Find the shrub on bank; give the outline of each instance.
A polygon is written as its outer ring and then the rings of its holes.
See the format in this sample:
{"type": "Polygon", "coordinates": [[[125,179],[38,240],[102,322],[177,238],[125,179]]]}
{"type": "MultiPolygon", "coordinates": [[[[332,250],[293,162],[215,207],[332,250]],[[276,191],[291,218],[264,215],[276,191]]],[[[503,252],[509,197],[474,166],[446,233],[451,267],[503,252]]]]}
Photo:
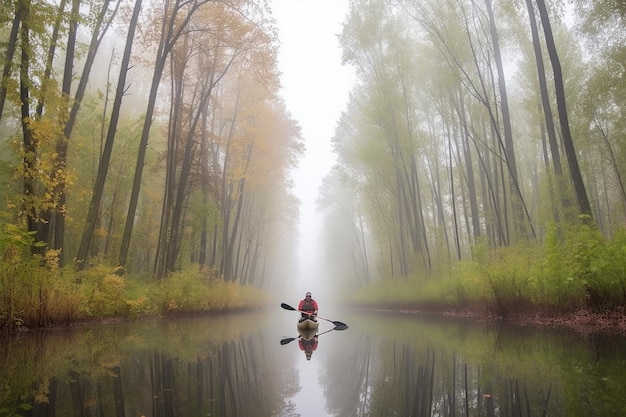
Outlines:
{"type": "Polygon", "coordinates": [[[30,251],[32,240],[32,234],[23,231],[19,228],[7,223],[0,234],[0,331],[25,325],[44,326],[65,315],[65,311],[73,309],[73,290],[60,280],[61,275],[57,261],[57,254],[51,250],[42,255],[31,255],[30,251]]]}
{"type": "Polygon", "coordinates": [[[227,282],[213,279],[214,274],[201,268],[192,268],[187,270],[173,273],[153,286],[150,293],[151,304],[157,306],[160,314],[185,314],[209,311],[240,310],[239,309],[259,308],[269,303],[269,297],[258,289],[247,286],[243,286],[235,282],[227,282]]]}
{"type": "Polygon", "coordinates": [[[597,230],[588,226],[581,225],[560,231],[555,227],[549,228],[545,244],[526,241],[507,247],[491,248],[483,244],[475,245],[472,260],[461,261],[445,272],[444,276],[394,278],[375,283],[356,291],[351,300],[353,305],[422,310],[454,310],[458,311],[484,309],[500,317],[505,317],[532,312],[570,312],[582,309],[601,311],[623,308],[626,304],[626,231],[622,230],[611,239],[607,239],[597,230]]]}
{"type": "Polygon", "coordinates": [[[258,289],[233,283],[226,283],[214,278],[216,274],[199,268],[174,273],[159,281],[142,281],[131,276],[123,275],[119,269],[100,263],[81,271],[76,271],[72,268],[62,269],[57,264],[57,253],[49,251],[44,255],[32,255],[30,251],[31,237],[9,225],[0,236],[0,332],[12,331],[21,328],[30,328],[110,318],[131,318],[145,316],[198,313],[261,307],[269,303],[269,296],[258,289]]]}

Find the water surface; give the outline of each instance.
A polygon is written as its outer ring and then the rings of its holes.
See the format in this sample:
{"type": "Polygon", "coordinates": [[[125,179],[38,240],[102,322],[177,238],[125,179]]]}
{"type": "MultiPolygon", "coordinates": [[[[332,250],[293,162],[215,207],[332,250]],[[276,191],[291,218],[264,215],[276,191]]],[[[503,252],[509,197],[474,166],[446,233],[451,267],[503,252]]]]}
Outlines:
{"type": "Polygon", "coordinates": [[[409,315],[369,314],[345,314],[331,317],[349,324],[348,330],[333,330],[333,324],[322,321],[310,356],[295,325],[297,314],[278,309],[260,313],[156,320],[32,332],[0,339],[0,416],[182,416],[300,416],[304,417],[337,416],[626,416],[626,341],[625,337],[585,336],[567,331],[550,331],[462,320],[428,318],[409,315]]]}

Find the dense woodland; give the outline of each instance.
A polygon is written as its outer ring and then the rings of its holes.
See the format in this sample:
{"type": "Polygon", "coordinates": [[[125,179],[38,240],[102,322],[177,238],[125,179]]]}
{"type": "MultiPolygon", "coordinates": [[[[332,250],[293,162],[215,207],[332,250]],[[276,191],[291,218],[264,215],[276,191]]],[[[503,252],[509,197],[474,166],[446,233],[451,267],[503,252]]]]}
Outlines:
{"type": "Polygon", "coordinates": [[[150,4],[78,0],[71,2],[7,2],[1,19],[12,24],[5,33],[4,79],[1,99],[3,144],[14,156],[4,161],[4,170],[13,180],[4,201],[12,208],[5,220],[35,234],[34,241],[46,243],[40,249],[55,250],[62,264],[73,262],[83,269],[93,256],[102,256],[126,268],[149,271],[159,278],[191,261],[217,268],[227,282],[239,277],[244,283],[263,278],[265,252],[271,250],[269,243],[280,231],[275,218],[296,218],[296,208],[288,195],[287,174],[302,149],[298,128],[277,96],[279,84],[276,62],[276,34],[260,4],[248,1],[176,1],[150,4]]]}
{"type": "Polygon", "coordinates": [[[63,0],[59,1],[6,1],[0,10],[3,72],[0,99],[0,142],[3,150],[1,168],[6,187],[2,191],[2,241],[4,272],[0,288],[7,306],[16,298],[16,281],[31,280],[24,265],[33,257],[59,275],[64,267],[80,271],[104,264],[115,267],[115,274],[140,273],[158,280],[194,265],[206,279],[262,286],[277,274],[271,259],[293,245],[290,233],[297,221],[297,202],[290,192],[289,174],[303,150],[299,125],[291,119],[278,93],[280,86],[277,65],[277,35],[267,6],[263,1],[216,0],[145,2],[63,0]]]}
{"type": "MultiPolygon", "coordinates": [[[[508,306],[619,307],[626,301],[625,221],[626,213],[623,94],[625,6],[606,0],[581,1],[352,0],[340,38],[345,63],[356,69],[357,83],[332,139],[338,162],[321,189],[319,203],[326,220],[322,244],[329,256],[322,262],[328,279],[339,286],[375,286],[378,281],[402,281],[397,294],[417,296],[399,302],[489,303],[505,315],[508,306]]],[[[109,300],[119,300],[130,276],[156,282],[194,270],[205,281],[271,287],[290,277],[299,205],[290,190],[289,174],[304,149],[299,129],[279,95],[278,44],[270,3],[262,0],[168,0],[160,2],[5,0],[0,11],[3,73],[0,88],[0,170],[7,183],[0,193],[2,212],[0,292],[5,322],[31,311],[39,325],[51,320],[50,304],[76,292],[75,285],[88,281],[109,300]],[[65,288],[48,290],[69,275],[65,288]]],[[[126,309],[142,304],[143,295],[128,299],[126,309]]],[[[180,287],[181,300],[165,302],[165,310],[187,298],[180,287]]],[[[91,296],[86,293],[75,303],[89,305],[91,296]]]]}
{"type": "Polygon", "coordinates": [[[439,292],[440,296],[470,303],[476,288],[482,288],[503,316],[511,304],[555,304],[559,307],[622,307],[626,299],[626,275],[623,230],[626,214],[623,95],[626,91],[624,80],[624,4],[608,1],[485,1],[354,0],[340,37],[344,60],[355,68],[359,80],[333,138],[338,160],[336,168],[327,178],[320,202],[328,214],[329,230],[343,228],[342,238],[328,234],[328,254],[348,262],[336,263],[333,270],[361,285],[384,278],[414,277],[415,286],[398,284],[397,296],[428,291],[429,276],[441,281],[453,276],[458,283],[439,292]]]}

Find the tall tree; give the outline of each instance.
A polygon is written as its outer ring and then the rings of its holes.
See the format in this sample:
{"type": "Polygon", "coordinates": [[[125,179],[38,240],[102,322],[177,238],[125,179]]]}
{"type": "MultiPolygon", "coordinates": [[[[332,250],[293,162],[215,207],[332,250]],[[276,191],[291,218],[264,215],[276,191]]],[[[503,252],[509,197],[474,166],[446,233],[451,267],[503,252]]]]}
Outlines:
{"type": "Polygon", "coordinates": [[[580,214],[589,217],[583,221],[593,221],[591,208],[579,164],[570,128],[567,109],[565,91],[562,71],[558,53],[552,32],[550,21],[544,0],[536,0],[537,7],[540,15],[547,49],[550,58],[550,62],[553,70],[554,82],[559,119],[563,144],[567,158],[571,177],[577,199],[580,214]]]}
{"type": "Polygon", "coordinates": [[[505,76],[499,37],[497,29],[491,0],[485,0],[490,35],[493,49],[495,65],[497,70],[498,78],[499,104],[499,109],[502,115],[502,119],[504,138],[505,155],[511,183],[510,187],[514,197],[512,201],[515,226],[523,235],[527,229],[526,223],[530,229],[529,236],[536,238],[532,222],[528,215],[519,183],[518,173],[509,105],[505,76]]]}
{"type": "MultiPolygon", "coordinates": [[[[552,163],[552,167],[557,182],[556,191],[561,197],[561,203],[568,213],[567,209],[570,205],[566,190],[560,185],[564,184],[564,176],[559,149],[551,104],[549,96],[542,50],[539,37],[539,33],[535,15],[535,11],[531,0],[526,0],[527,9],[529,18],[533,48],[535,59],[541,99],[541,106],[543,111],[550,152],[552,163]]],[[[559,215],[557,210],[555,213],[555,221],[559,221],[559,215]]]]}
{"type": "Polygon", "coordinates": [[[23,150],[22,160],[23,166],[23,196],[22,209],[25,214],[28,231],[36,231],[39,220],[39,211],[36,202],[36,182],[38,146],[37,139],[33,132],[31,121],[31,79],[30,75],[31,67],[31,14],[31,5],[30,0],[18,0],[17,5],[18,11],[15,15],[20,17],[20,47],[21,51],[19,85],[23,150]]]}
{"type": "Polygon", "coordinates": [[[3,114],[7,93],[7,85],[10,80],[9,78],[12,71],[14,55],[18,45],[18,36],[22,22],[22,15],[23,9],[20,5],[20,1],[16,1],[15,11],[10,33],[7,43],[3,66],[2,77],[0,80],[0,122],[3,118],[3,114]]]}
{"type": "MultiPolygon", "coordinates": [[[[70,13],[69,26],[67,38],[64,68],[64,73],[61,85],[61,108],[59,112],[61,123],[67,118],[66,110],[68,106],[70,97],[74,66],[74,61],[78,27],[80,0],[72,0],[72,5],[70,13]]],[[[60,23],[60,17],[65,13],[64,6],[66,1],[62,1],[59,7],[59,16],[55,25],[50,43],[50,47],[42,87],[44,94],[49,80],[50,72],[57,40],[56,32],[60,23]]],[[[40,231],[38,240],[49,244],[50,238],[49,239],[50,224],[53,212],[62,210],[57,203],[42,214],[43,220],[40,225],[40,231]]],[[[53,170],[54,179],[51,181],[60,180],[67,171],[65,168],[65,164],[57,161],[53,170]]],[[[44,107],[45,95],[39,99],[37,110],[37,116],[41,116],[44,107]]],[[[63,261],[64,251],[59,253],[61,264],[63,261]]],[[[57,141],[57,154],[59,150],[58,143],[65,138],[59,138],[57,141]]],[[[63,249],[61,245],[59,248],[52,245],[52,249],[63,249]]],[[[54,190],[50,193],[55,195],[54,190]]],[[[57,189],[57,184],[53,186],[57,189]]]]}

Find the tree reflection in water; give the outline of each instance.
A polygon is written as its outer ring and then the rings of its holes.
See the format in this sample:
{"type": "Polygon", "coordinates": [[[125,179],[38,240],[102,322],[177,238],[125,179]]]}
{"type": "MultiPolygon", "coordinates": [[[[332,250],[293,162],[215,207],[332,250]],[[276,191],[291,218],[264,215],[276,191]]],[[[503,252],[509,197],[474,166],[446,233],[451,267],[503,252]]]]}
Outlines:
{"type": "Polygon", "coordinates": [[[0,364],[0,373],[8,377],[7,383],[0,387],[0,415],[59,416],[164,416],[277,416],[285,405],[283,400],[295,392],[297,385],[296,375],[288,359],[280,363],[264,334],[251,321],[236,317],[222,318],[171,320],[141,324],[102,326],[90,331],[33,332],[0,346],[9,360],[0,364]]]}
{"type": "Polygon", "coordinates": [[[626,342],[623,337],[583,336],[570,333],[451,322],[440,323],[414,318],[350,319],[351,327],[347,332],[318,333],[318,348],[308,362],[293,337],[281,339],[280,332],[295,326],[290,322],[284,326],[257,314],[130,323],[50,332],[32,332],[19,338],[0,338],[0,376],[0,416],[69,416],[84,417],[117,416],[190,417],[199,416],[274,416],[325,415],[341,417],[428,416],[448,417],[473,416],[529,417],[534,416],[626,416],[623,399],[626,394],[626,342]]]}
{"type": "Polygon", "coordinates": [[[618,336],[590,337],[563,331],[497,326],[487,323],[432,319],[408,315],[379,318],[374,315],[362,322],[363,330],[352,326],[347,349],[345,339],[330,338],[317,355],[323,362],[324,374],[319,378],[326,383],[325,395],[330,415],[339,417],[364,416],[378,417],[391,416],[431,417],[476,416],[528,417],[533,416],[625,416],[626,408],[623,399],[626,393],[626,338],[618,336]]]}

